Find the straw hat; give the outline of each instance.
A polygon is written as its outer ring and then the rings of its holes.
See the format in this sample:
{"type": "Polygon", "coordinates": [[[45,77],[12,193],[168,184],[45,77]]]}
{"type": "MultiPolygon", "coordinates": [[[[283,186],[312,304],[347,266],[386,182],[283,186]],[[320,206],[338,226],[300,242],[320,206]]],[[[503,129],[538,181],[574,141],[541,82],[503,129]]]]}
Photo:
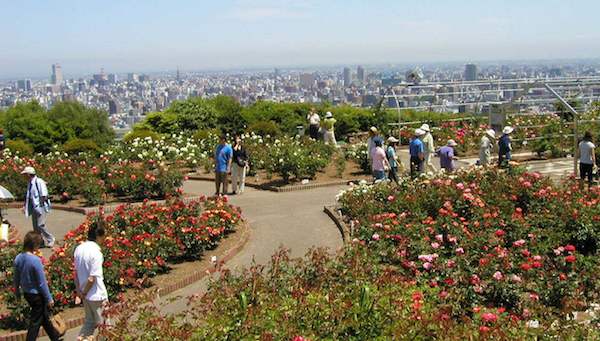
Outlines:
{"type": "Polygon", "coordinates": [[[505,126],[503,130],[503,134],[511,134],[514,130],[514,128],[510,126],[505,126]]]}
{"type": "Polygon", "coordinates": [[[373,133],[378,133],[378,129],[376,127],[372,126],[369,130],[373,133]]]}
{"type": "Polygon", "coordinates": [[[419,128],[422,130],[426,132],[430,132],[431,131],[429,126],[428,124],[424,124],[419,128]]]}
{"type": "Polygon", "coordinates": [[[24,170],[20,173],[22,174],[35,175],[36,173],[35,169],[33,167],[29,166],[25,167],[24,170]]]}
{"type": "Polygon", "coordinates": [[[426,132],[423,130],[419,128],[415,130],[415,134],[416,136],[420,136],[425,135],[426,132]]]}
{"type": "Polygon", "coordinates": [[[495,137],[495,131],[492,129],[488,129],[487,131],[486,129],[486,134],[490,137],[494,139],[495,139],[496,135],[495,137]]]}

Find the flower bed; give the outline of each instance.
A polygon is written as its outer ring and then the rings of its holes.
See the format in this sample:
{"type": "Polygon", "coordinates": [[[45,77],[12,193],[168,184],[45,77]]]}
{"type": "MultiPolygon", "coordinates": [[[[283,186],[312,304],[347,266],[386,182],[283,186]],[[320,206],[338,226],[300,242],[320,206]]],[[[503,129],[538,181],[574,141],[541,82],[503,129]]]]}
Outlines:
{"type": "Polygon", "coordinates": [[[567,312],[584,309],[591,303],[599,301],[598,291],[600,263],[597,259],[597,248],[600,242],[600,188],[583,195],[571,182],[558,187],[538,174],[510,174],[491,172],[470,171],[455,178],[439,178],[414,182],[406,182],[397,188],[385,186],[358,186],[338,196],[342,211],[353,222],[356,241],[369,247],[382,263],[402,269],[402,273],[415,279],[417,284],[438,288],[437,295],[429,297],[429,301],[445,308],[448,315],[458,318],[475,313],[483,307],[492,307],[509,313],[518,320],[545,319],[554,316],[563,316],[567,312]]]}
{"type": "MultiPolygon", "coordinates": [[[[175,262],[198,259],[206,249],[213,249],[224,235],[233,231],[240,220],[239,210],[227,204],[226,200],[211,200],[193,201],[187,204],[177,201],[164,205],[145,203],[139,206],[122,206],[110,215],[90,215],[83,224],[65,235],[65,243],[54,249],[48,261],[44,260],[49,285],[58,308],[68,307],[73,304],[75,297],[75,288],[73,278],[73,253],[76,246],[85,239],[88,227],[102,219],[107,227],[108,234],[103,247],[104,259],[104,279],[110,298],[127,288],[136,287],[146,287],[152,284],[149,278],[168,271],[170,262],[175,262]]],[[[0,321],[3,327],[22,327],[29,307],[22,301],[18,301],[12,291],[4,290],[2,299],[11,312],[0,321]]],[[[7,283],[11,283],[11,276],[6,276],[0,286],[5,288],[7,283]]]]}

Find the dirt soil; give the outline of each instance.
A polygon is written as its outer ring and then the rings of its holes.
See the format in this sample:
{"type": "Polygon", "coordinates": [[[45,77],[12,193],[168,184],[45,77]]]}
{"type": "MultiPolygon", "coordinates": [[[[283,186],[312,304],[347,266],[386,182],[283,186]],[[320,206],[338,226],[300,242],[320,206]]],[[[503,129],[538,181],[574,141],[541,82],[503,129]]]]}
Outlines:
{"type": "MultiPolygon", "coordinates": [[[[144,290],[153,290],[159,288],[164,288],[174,284],[196,273],[206,273],[215,269],[215,265],[211,261],[212,256],[216,256],[217,262],[221,262],[223,258],[235,248],[239,247],[248,237],[250,230],[246,222],[242,222],[235,231],[225,236],[214,250],[206,250],[200,260],[189,262],[185,262],[174,264],[170,264],[171,271],[167,273],[159,275],[150,279],[152,285],[144,290]]],[[[65,320],[73,319],[83,316],[84,312],[82,306],[65,309],[61,314],[65,320]]],[[[140,293],[137,289],[131,288],[125,291],[125,297],[131,297],[140,293]]],[[[13,332],[13,330],[0,329],[0,335],[4,335],[13,332]]],[[[0,302],[0,312],[6,312],[6,307],[3,302],[0,302]]],[[[24,305],[27,302],[23,301],[24,305]]]]}

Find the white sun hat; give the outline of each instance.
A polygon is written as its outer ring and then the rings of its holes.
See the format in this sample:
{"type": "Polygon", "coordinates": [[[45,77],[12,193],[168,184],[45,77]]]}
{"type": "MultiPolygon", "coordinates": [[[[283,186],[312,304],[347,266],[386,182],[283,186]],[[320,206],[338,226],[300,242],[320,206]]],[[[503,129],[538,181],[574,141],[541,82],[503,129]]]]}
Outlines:
{"type": "Polygon", "coordinates": [[[453,147],[454,147],[458,145],[453,139],[449,139],[451,140],[448,140],[447,145],[453,147]]]}
{"type": "Polygon", "coordinates": [[[423,130],[419,128],[418,127],[415,131],[415,135],[418,136],[426,135],[424,134],[427,133],[423,130]]]}
{"type": "Polygon", "coordinates": [[[429,125],[427,124],[421,124],[423,125],[419,128],[422,130],[426,132],[430,132],[431,131],[429,125]]]}
{"type": "Polygon", "coordinates": [[[33,167],[29,166],[26,166],[21,173],[22,174],[35,175],[36,173],[35,169],[33,167]]]}
{"type": "Polygon", "coordinates": [[[488,129],[487,131],[486,129],[486,134],[490,137],[495,139],[495,131],[492,129],[488,129]]]}
{"type": "Polygon", "coordinates": [[[505,126],[503,130],[503,134],[511,134],[514,130],[514,128],[510,126],[505,126]]]}
{"type": "Polygon", "coordinates": [[[333,116],[334,115],[330,112],[327,112],[325,116],[327,118],[332,118],[333,116]]]}
{"type": "Polygon", "coordinates": [[[388,136],[387,142],[390,143],[395,143],[399,142],[399,140],[392,136],[390,136],[389,138],[388,136]]]}

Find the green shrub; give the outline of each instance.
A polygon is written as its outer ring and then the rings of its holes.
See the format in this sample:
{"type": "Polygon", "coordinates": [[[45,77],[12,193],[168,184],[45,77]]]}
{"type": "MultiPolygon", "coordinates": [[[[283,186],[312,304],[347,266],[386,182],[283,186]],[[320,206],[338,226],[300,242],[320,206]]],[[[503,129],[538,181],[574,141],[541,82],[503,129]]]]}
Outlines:
{"type": "Polygon", "coordinates": [[[124,139],[123,137],[124,142],[130,142],[136,139],[145,139],[143,138],[149,137],[156,141],[160,139],[160,134],[149,129],[145,128],[141,128],[139,129],[135,129],[125,135],[124,139]]]}
{"type": "Polygon", "coordinates": [[[220,136],[221,132],[219,129],[200,129],[202,130],[198,130],[192,135],[193,139],[197,141],[201,141],[213,139],[220,136]]]}
{"type": "Polygon", "coordinates": [[[6,141],[5,145],[7,150],[8,148],[12,153],[17,153],[22,156],[29,156],[33,154],[34,150],[32,146],[28,143],[21,139],[16,139],[14,140],[10,140],[6,141]]]}
{"type": "Polygon", "coordinates": [[[62,146],[62,150],[66,153],[70,155],[76,155],[82,153],[88,152],[94,154],[98,154],[101,152],[101,148],[92,140],[75,138],[68,141],[62,146]]]}
{"type": "Polygon", "coordinates": [[[247,129],[249,133],[253,133],[257,135],[264,136],[276,137],[281,135],[281,129],[274,122],[270,121],[259,121],[250,125],[248,129],[247,129]]]}

